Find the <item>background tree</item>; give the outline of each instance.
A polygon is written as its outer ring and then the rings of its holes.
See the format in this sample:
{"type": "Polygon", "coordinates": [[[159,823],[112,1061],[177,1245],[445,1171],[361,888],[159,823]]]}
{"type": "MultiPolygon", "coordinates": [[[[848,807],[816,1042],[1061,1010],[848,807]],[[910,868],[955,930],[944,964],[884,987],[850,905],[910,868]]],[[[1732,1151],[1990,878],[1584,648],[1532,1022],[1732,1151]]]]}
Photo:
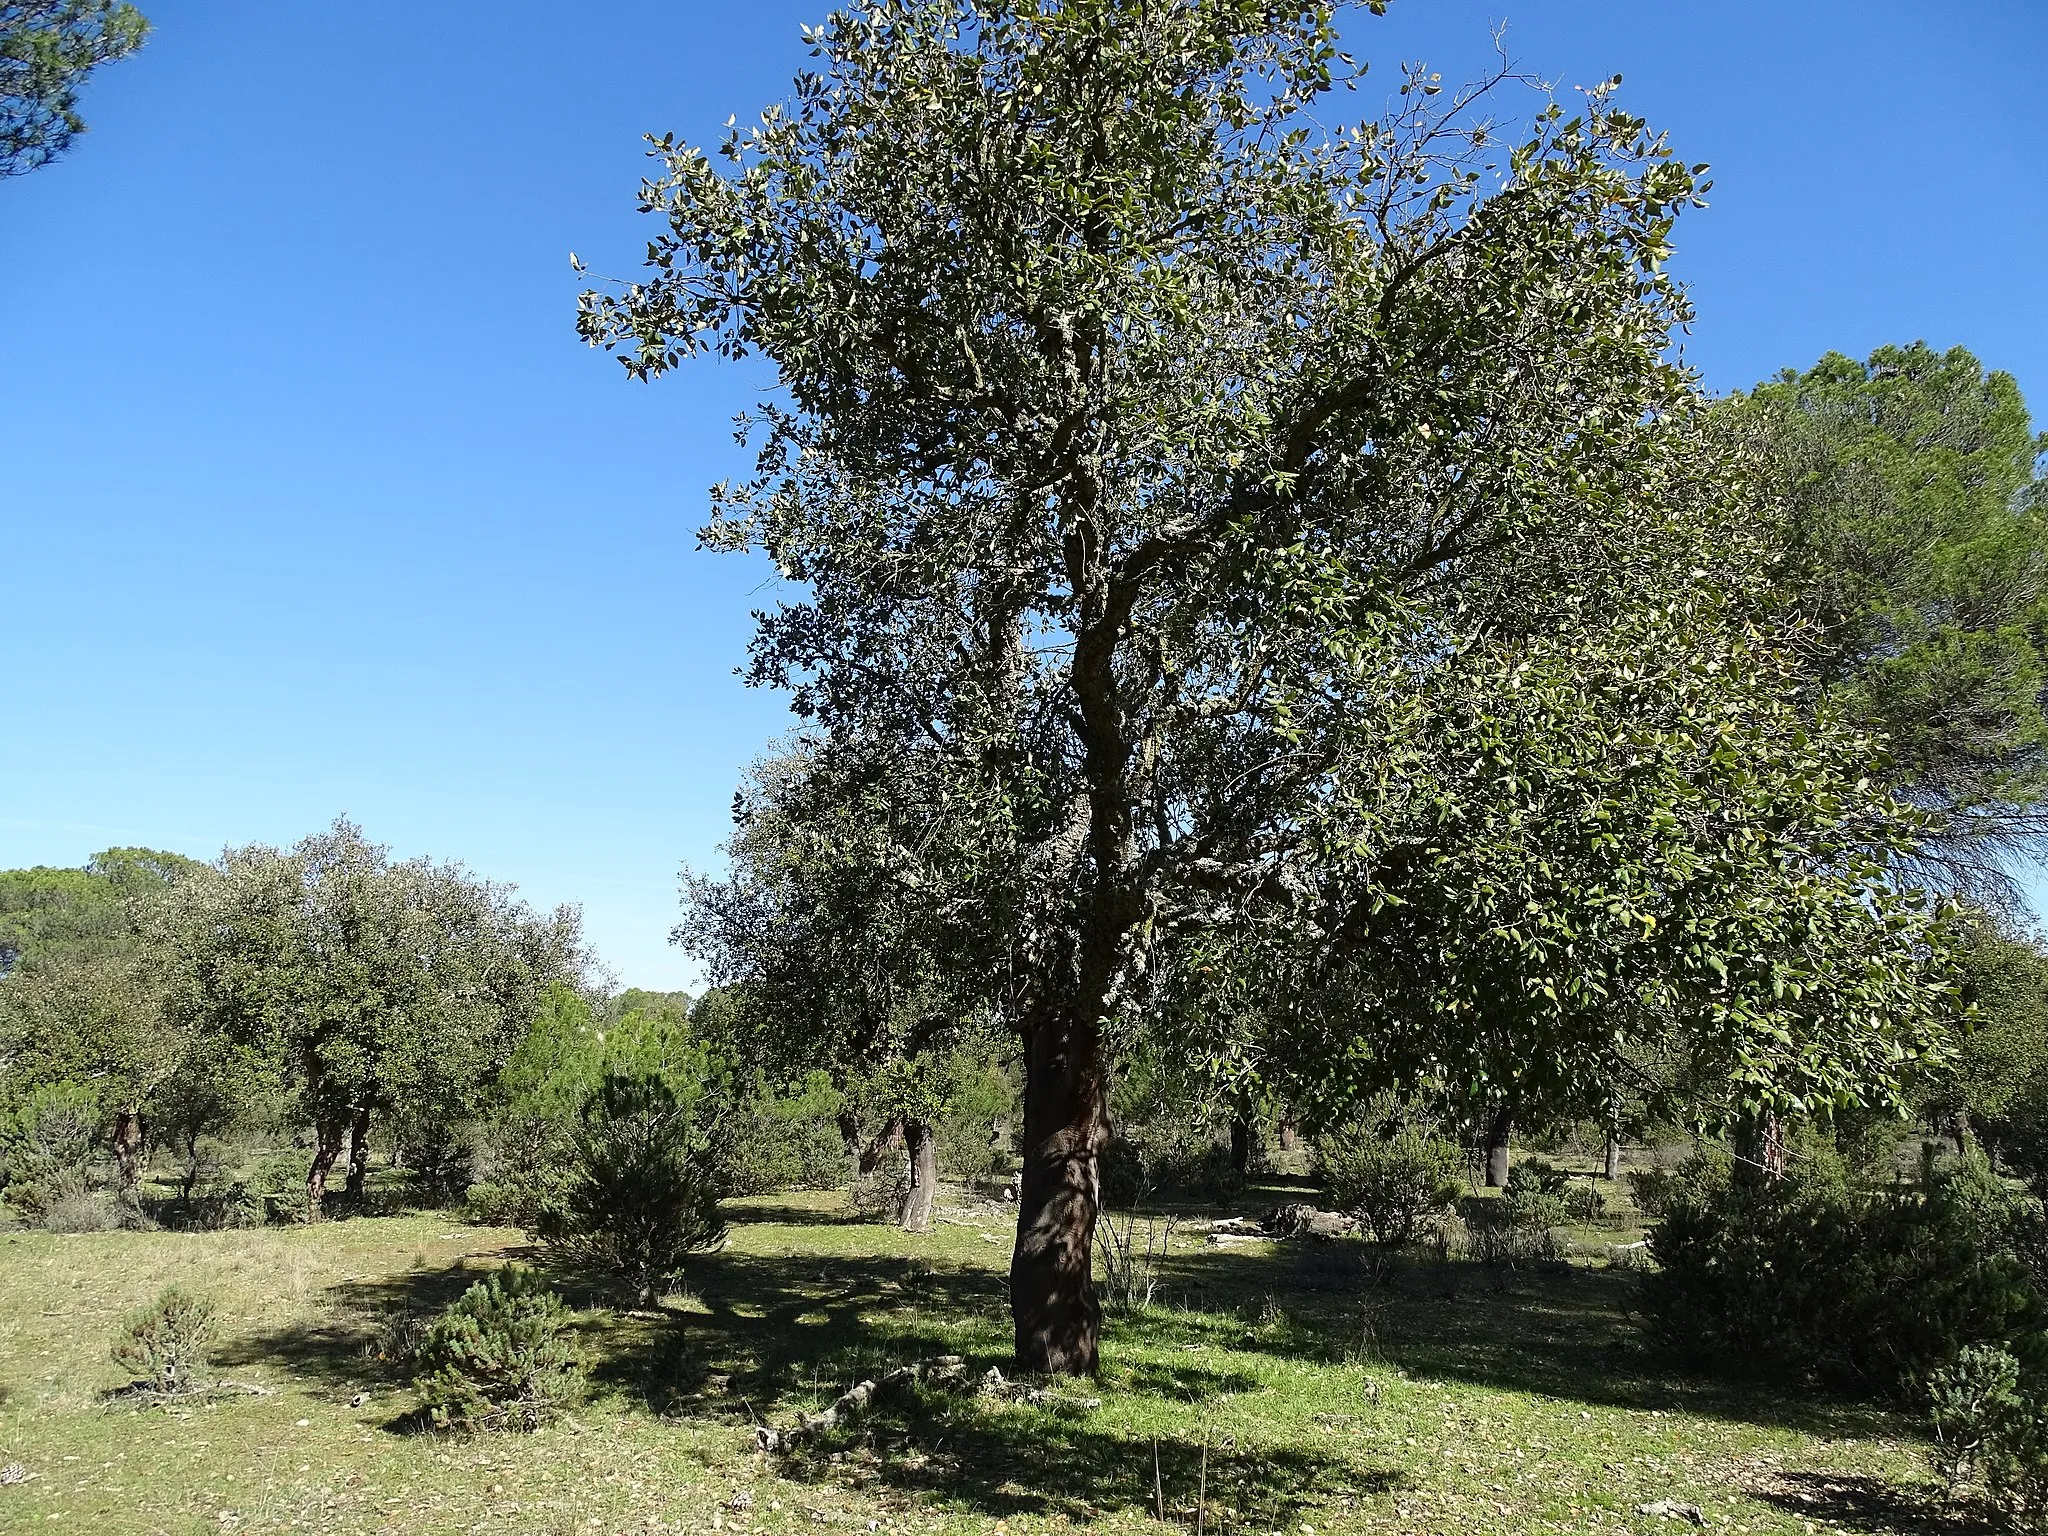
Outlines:
{"type": "Polygon", "coordinates": [[[877,1167],[889,1144],[900,1138],[908,1159],[907,1188],[896,1217],[908,1231],[929,1229],[938,1178],[938,1124],[946,1114],[953,1051],[991,1011],[986,969],[967,959],[977,941],[960,919],[980,915],[973,907],[937,908],[904,887],[916,871],[894,852],[914,822],[926,840],[948,823],[921,759],[829,740],[802,739],[756,766],[737,799],[728,878],[686,882],[686,915],[676,938],[708,962],[717,981],[744,983],[744,1003],[724,1029],[729,1051],[786,1085],[825,1071],[841,1094],[843,1138],[863,1177],[877,1167]]]}
{"type": "Polygon", "coordinates": [[[172,1018],[251,1050],[272,1066],[316,1134],[308,1181],[308,1207],[317,1214],[345,1140],[351,1141],[350,1191],[363,1189],[372,1119],[402,1105],[409,1117],[451,1124],[471,1114],[536,1015],[549,988],[572,978],[582,962],[577,917],[569,908],[539,918],[502,888],[478,880],[457,866],[422,860],[396,863],[345,820],[283,852],[258,845],[229,852],[214,869],[181,883],[156,912],[151,932],[168,972],[167,1009],[172,1018]]]}
{"type": "Polygon", "coordinates": [[[91,961],[134,950],[139,942],[132,904],[201,867],[200,862],[173,853],[141,848],[117,848],[101,851],[80,869],[40,867],[0,871],[0,977],[22,964],[31,968],[43,960],[91,961]]]}
{"type": "Polygon", "coordinates": [[[109,1147],[123,1188],[132,1191],[145,1163],[153,1117],[188,1066],[193,1033],[164,1017],[160,971],[147,953],[141,918],[150,903],[203,865],[173,853],[121,847],[96,854],[83,869],[40,868],[0,872],[0,1046],[0,1100],[45,1084],[71,1082],[88,1087],[105,1115],[109,1147]]]}
{"type": "Polygon", "coordinates": [[[14,0],[0,4],[0,178],[35,170],[63,153],[86,125],[77,110],[77,93],[90,73],[100,65],[126,57],[142,46],[150,27],[136,7],[113,0],[14,0]]]}
{"type": "Polygon", "coordinates": [[[1802,374],[1791,370],[1722,408],[1751,436],[1768,475],[1785,551],[1778,578],[1803,623],[1807,687],[1885,742],[1887,784],[1929,814],[1919,873],[2005,909],[2014,904],[2010,862],[2037,849],[2048,822],[2048,485],[2037,469],[2048,435],[2037,435],[2013,376],[1985,368],[1960,346],[1941,354],[1920,343],[1879,348],[1864,363],[1833,353],[1802,374]]]}
{"type": "MultiPolygon", "coordinates": [[[[1092,1370],[1099,1316],[1089,1272],[1108,1075],[1161,975],[1194,965],[1207,935],[1304,932],[1304,919],[1348,909],[1353,979],[1370,975],[1383,915],[1434,854],[1412,822],[1490,803],[1457,764],[1510,787],[1534,712],[1507,710],[1499,762],[1482,735],[1533,669],[1590,691],[1568,710],[1582,791],[1630,770],[1633,738],[1581,730],[1604,687],[1654,694],[1721,677],[1743,609],[1764,590],[1740,495],[1689,424],[1696,397],[1665,351],[1686,302],[1664,271],[1674,214],[1699,194],[1698,175],[1600,89],[1577,115],[1543,105],[1524,143],[1503,154],[1472,93],[1412,71],[1386,119],[1331,131],[1318,103],[1349,76],[1330,5],[872,0],[809,33],[820,67],[713,157],[665,138],[643,203],[663,218],[644,281],[584,299],[583,332],[648,378],[702,349],[766,357],[782,388],[760,411],[758,475],[717,491],[708,544],[764,549],[799,590],[760,622],[752,667],[834,742],[885,755],[930,787],[869,828],[896,883],[937,924],[970,915],[964,958],[1001,951],[974,977],[1022,1037],[1026,1066],[1023,1166],[1011,1291],[1019,1363],[1036,1370],[1092,1370]]],[[[1889,1000],[1915,1001],[1916,922],[1863,880],[1782,865],[1764,814],[1714,819],[1745,778],[1750,722],[1739,704],[1710,711],[1727,736],[1692,753],[1710,808],[1666,807],[1728,889],[1781,879],[1769,917],[1861,945],[1889,1000]]],[[[1603,979],[1499,910],[1490,919],[1518,935],[1483,954],[1397,937],[1393,951],[1459,994],[1506,985],[1519,1006],[1589,995],[1603,979]]],[[[1702,1007],[1760,1078],[1783,1010],[1765,984],[1786,936],[1699,913],[1697,971],[1734,941],[1765,946],[1702,1007]]],[[[1847,745],[1826,730],[1789,736],[1761,727],[1789,778],[1847,745]]],[[[1473,934],[1480,907],[1515,894],[1479,877],[1467,909],[1445,879],[1431,908],[1473,934]]],[[[1919,1014],[1910,1008],[1856,1062],[1895,1062],[1919,1014]]],[[[1519,855],[1532,849],[1513,793],[1494,826],[1519,855]]],[[[1400,1014],[1419,1033],[1432,1017],[1461,1069],[1456,1012],[1400,1014]]],[[[1634,893],[1612,904],[1616,932],[1643,931],[1634,893]]]]}

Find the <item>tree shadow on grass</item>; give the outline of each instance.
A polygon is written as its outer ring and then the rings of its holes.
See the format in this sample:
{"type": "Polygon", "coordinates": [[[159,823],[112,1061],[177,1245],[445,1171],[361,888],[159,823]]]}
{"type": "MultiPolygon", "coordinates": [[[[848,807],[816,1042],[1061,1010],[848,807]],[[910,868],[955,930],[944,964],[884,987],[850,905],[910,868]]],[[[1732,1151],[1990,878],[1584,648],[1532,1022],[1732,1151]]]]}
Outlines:
{"type": "MultiPolygon", "coordinates": [[[[461,1259],[445,1266],[416,1268],[401,1275],[339,1282],[324,1289],[317,1319],[229,1341],[214,1352],[215,1363],[230,1369],[255,1365],[280,1366],[329,1397],[346,1398],[364,1391],[378,1396],[410,1385],[409,1350],[431,1319],[497,1266],[473,1266],[461,1259]]],[[[528,1254],[516,1250],[511,1256],[524,1259],[528,1254]]],[[[406,1427],[402,1419],[386,1427],[406,1427]]]]}
{"type": "Polygon", "coordinates": [[[1806,1522],[1826,1522],[1880,1536],[1979,1536],[1999,1528],[1975,1505],[1951,1505],[1928,1487],[1902,1487],[1876,1477],[1846,1473],[1798,1472],[1775,1474],[1770,1487],[1754,1490],[1760,1499],[1806,1522]]]}
{"type": "Polygon", "coordinates": [[[733,1200],[725,1203],[722,1211],[735,1225],[754,1224],[801,1227],[810,1226],[838,1227],[873,1226],[873,1219],[851,1209],[835,1210],[804,1204],[765,1201],[733,1200]]]}
{"type": "Polygon", "coordinates": [[[1648,1345],[1635,1315],[1637,1280],[1629,1272],[1551,1264],[1511,1270],[1411,1253],[1390,1255],[1353,1240],[1280,1242],[1267,1251],[1231,1250],[1176,1256],[1162,1269],[1162,1294],[1184,1296],[1198,1309],[1185,1326],[1210,1343],[1332,1363],[1361,1356],[1381,1358],[1414,1374],[1636,1411],[1676,1410],[1833,1436],[1895,1433],[1896,1423],[1883,1409],[1811,1387],[1790,1391],[1751,1379],[1696,1368],[1648,1345]]]}
{"type": "MultiPolygon", "coordinates": [[[[783,1477],[799,1482],[849,1482],[856,1487],[883,1488],[926,1503],[995,1518],[1036,1515],[1088,1521],[1110,1511],[1143,1512],[1153,1509],[1155,1441],[1105,1431],[1084,1406],[1065,1399],[1040,1406],[924,1387],[905,1388],[860,1423],[806,1445],[776,1463],[783,1477]]],[[[1335,1492],[1381,1493],[1401,1485],[1398,1472],[1358,1468],[1341,1458],[1293,1447],[1257,1446],[1219,1439],[1206,1450],[1206,1522],[1209,1527],[1284,1528],[1311,1502],[1335,1492]]],[[[1157,1484],[1169,1517],[1192,1523],[1204,1485],[1204,1447],[1184,1436],[1157,1440],[1157,1484]]]]}

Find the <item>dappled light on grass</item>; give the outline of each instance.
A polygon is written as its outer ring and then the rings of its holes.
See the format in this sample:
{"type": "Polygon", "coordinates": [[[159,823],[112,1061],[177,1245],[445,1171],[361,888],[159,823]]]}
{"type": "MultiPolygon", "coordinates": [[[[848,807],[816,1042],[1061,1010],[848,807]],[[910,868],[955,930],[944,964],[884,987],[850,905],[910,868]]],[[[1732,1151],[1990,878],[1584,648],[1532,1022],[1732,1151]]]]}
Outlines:
{"type": "Polygon", "coordinates": [[[1048,1532],[1076,1524],[1152,1526],[1154,1443],[1168,1520],[1218,1533],[1524,1532],[1641,1529],[1635,1506],[1665,1497],[1700,1506],[1722,1528],[1796,1536],[1824,1517],[1839,1531],[1895,1536],[1924,1473],[1900,1423],[1868,1409],[1807,1402],[1679,1372],[1641,1345],[1628,1313],[1630,1277],[1593,1267],[1488,1274],[1481,1265],[1412,1254],[1387,1263],[1355,1242],[1251,1244],[1225,1251],[1178,1238],[1149,1309],[1108,1320],[1099,1378],[1051,1383],[1013,1378],[1004,1292],[1008,1210],[955,1204],[926,1238],[841,1219],[841,1196],[829,1194],[736,1202],[728,1247],[690,1260],[682,1291],[653,1308],[627,1309],[599,1279],[551,1269],[590,1367],[591,1401],[539,1435],[512,1437],[421,1433],[403,1353],[421,1325],[497,1264],[534,1258],[515,1233],[414,1216],[245,1233],[0,1238],[0,1454],[38,1476],[0,1493],[0,1517],[89,1519],[106,1533],[174,1528],[530,1532],[714,1529],[786,1536],[823,1529],[1048,1532]],[[276,1393],[171,1412],[106,1412],[90,1394],[118,1374],[106,1354],[109,1331],[173,1275],[221,1307],[217,1369],[276,1393]],[[894,1365],[960,1355],[959,1382],[908,1385],[789,1456],[751,1451],[754,1424],[786,1426],[894,1365]],[[991,1365],[1005,1376],[1001,1392],[979,1389],[991,1365]]]}

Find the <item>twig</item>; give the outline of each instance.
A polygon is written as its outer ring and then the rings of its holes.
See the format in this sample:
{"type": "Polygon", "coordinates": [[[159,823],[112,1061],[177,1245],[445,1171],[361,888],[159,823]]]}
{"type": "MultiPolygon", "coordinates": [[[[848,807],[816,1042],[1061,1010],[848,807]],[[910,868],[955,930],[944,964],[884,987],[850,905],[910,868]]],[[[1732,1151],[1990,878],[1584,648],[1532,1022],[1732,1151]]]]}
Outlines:
{"type": "Polygon", "coordinates": [[[1165,1515],[1160,1465],[1158,1438],[1154,1434],[1152,1441],[1155,1504],[1155,1516],[1160,1523],[1165,1523],[1165,1515]]]}
{"type": "Polygon", "coordinates": [[[1206,1475],[1209,1444],[1209,1430],[1205,1423],[1203,1441],[1201,1446],[1196,1529],[1197,1536],[1204,1536],[1206,1521],[1206,1475]]]}

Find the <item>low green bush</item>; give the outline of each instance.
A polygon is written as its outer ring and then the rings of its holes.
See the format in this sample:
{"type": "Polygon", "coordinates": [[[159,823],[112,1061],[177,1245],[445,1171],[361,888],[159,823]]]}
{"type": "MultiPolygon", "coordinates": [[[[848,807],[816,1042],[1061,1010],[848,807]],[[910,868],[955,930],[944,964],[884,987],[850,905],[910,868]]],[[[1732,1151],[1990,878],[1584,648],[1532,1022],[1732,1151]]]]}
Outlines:
{"type": "Polygon", "coordinates": [[[1933,1373],[1926,1386],[1936,1465],[1954,1498],[1980,1480],[1992,1506],[2017,1528],[2036,1529],[2048,1510],[2048,1396],[2037,1382],[2025,1381],[2019,1361],[2005,1349],[1969,1345],[1948,1365],[1933,1373]]]}
{"type": "Polygon", "coordinates": [[[103,1224],[77,1223],[90,1210],[112,1210],[112,1202],[87,1199],[105,1186],[105,1116],[97,1093],[89,1085],[70,1082],[39,1084],[0,1110],[0,1188],[4,1188],[10,1205],[41,1225],[54,1207],[63,1209],[64,1230],[102,1230],[122,1224],[117,1213],[103,1224]]]}
{"type": "Polygon", "coordinates": [[[559,1202],[541,1211],[541,1234],[568,1262],[619,1277],[642,1305],[651,1304],[679,1275],[687,1254],[715,1246],[727,1231],[718,1204],[730,1191],[726,1125],[708,1085],[682,1099],[663,1074],[608,1073],[585,1105],[559,1202]]]}
{"type": "Polygon", "coordinates": [[[129,1315],[120,1326],[110,1352],[115,1362],[133,1374],[135,1387],[166,1397],[183,1396],[201,1388],[199,1377],[207,1362],[207,1346],[215,1333],[216,1315],[212,1304],[174,1284],[165,1288],[149,1306],[129,1315]]]}
{"type": "Polygon", "coordinates": [[[436,1428],[535,1430],[581,1397],[584,1381],[581,1360],[571,1333],[573,1314],[532,1270],[510,1266],[473,1286],[428,1327],[415,1352],[415,1393],[436,1428]]]}
{"type": "Polygon", "coordinates": [[[1540,1158],[1528,1158],[1514,1164],[1509,1172],[1500,1201],[1506,1220],[1513,1226],[1524,1229],[1551,1228],[1563,1225],[1573,1218],[1572,1189],[1568,1172],[1540,1158]]]}
{"type": "Polygon", "coordinates": [[[1358,1114],[1314,1138],[1317,1173],[1326,1199],[1332,1207],[1356,1218],[1366,1235],[1383,1244],[1409,1244],[1428,1234],[1454,1208],[1460,1192],[1465,1153],[1457,1143],[1437,1133],[1433,1123],[1408,1106],[1382,1094],[1358,1114]]]}
{"type": "Polygon", "coordinates": [[[1655,1334],[1672,1347],[1888,1394],[1908,1394],[1969,1345],[1990,1345],[2009,1351],[2029,1370],[2048,1364],[2048,1298],[2020,1250],[2041,1217],[2028,1201],[2003,1187],[1980,1160],[1928,1171],[1921,1184],[1863,1187],[1805,1173],[1754,1183],[1736,1179],[1726,1157],[1700,1158],[1655,1183],[1645,1182],[1657,1219],[1648,1239],[1660,1269],[1643,1280],[1643,1308],[1655,1334]]]}

